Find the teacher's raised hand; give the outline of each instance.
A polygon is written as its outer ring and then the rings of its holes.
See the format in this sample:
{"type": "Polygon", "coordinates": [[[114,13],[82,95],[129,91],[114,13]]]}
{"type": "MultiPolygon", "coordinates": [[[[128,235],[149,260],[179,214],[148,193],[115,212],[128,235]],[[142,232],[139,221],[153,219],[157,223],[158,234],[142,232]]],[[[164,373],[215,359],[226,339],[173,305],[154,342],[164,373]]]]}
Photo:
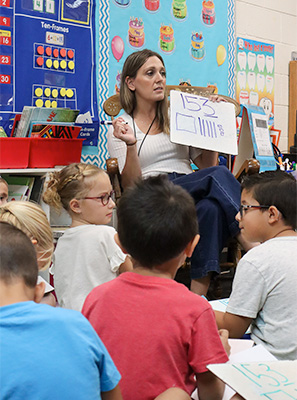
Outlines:
{"type": "Polygon", "coordinates": [[[119,117],[112,122],[114,128],[114,132],[113,133],[115,137],[121,140],[126,143],[127,146],[131,146],[135,144],[137,142],[132,128],[130,127],[122,117],[119,117]]]}

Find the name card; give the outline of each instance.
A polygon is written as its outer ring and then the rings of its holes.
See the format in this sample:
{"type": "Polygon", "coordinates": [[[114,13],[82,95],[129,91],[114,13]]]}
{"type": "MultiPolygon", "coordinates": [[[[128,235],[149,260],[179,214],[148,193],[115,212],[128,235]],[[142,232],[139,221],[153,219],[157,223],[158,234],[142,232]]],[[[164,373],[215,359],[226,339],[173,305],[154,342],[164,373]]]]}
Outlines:
{"type": "Polygon", "coordinates": [[[221,102],[211,102],[208,98],[201,96],[178,91],[170,91],[170,140],[175,143],[210,150],[217,151],[222,153],[238,155],[235,109],[233,103],[221,102]]]}

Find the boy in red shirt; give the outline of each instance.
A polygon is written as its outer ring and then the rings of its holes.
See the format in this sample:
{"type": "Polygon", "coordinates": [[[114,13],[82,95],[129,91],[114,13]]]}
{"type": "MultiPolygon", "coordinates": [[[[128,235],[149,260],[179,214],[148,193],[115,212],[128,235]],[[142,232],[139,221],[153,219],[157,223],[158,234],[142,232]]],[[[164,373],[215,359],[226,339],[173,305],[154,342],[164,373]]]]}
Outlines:
{"type": "Polygon", "coordinates": [[[124,400],[138,399],[151,400],[167,389],[173,387],[181,388],[190,395],[197,386],[200,400],[217,400],[222,398],[224,386],[207,368],[208,363],[225,363],[228,359],[222,340],[227,349],[227,331],[221,332],[221,339],[217,329],[213,312],[208,302],[201,297],[191,292],[183,285],[173,280],[177,270],[192,253],[199,239],[195,207],[192,197],[182,188],[168,181],[166,177],[158,176],[139,181],[136,185],[126,190],[118,205],[118,233],[117,240],[122,249],[132,257],[134,268],[133,272],[126,272],[112,281],[96,287],[87,297],[82,312],[88,318],[107,348],[122,376],[120,386],[124,400]]]}

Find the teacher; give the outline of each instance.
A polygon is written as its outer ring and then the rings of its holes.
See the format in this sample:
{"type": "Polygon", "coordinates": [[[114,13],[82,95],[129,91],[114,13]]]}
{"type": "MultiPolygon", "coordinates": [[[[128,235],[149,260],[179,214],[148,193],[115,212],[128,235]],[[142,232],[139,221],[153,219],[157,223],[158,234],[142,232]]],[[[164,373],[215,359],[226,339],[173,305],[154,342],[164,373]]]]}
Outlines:
{"type": "Polygon", "coordinates": [[[111,157],[118,159],[122,185],[124,189],[129,186],[140,177],[162,174],[168,174],[169,179],[186,189],[194,198],[200,230],[201,239],[196,248],[191,259],[191,291],[201,295],[206,295],[212,275],[220,272],[219,256],[228,238],[239,235],[239,228],[235,216],[239,210],[240,200],[240,185],[226,167],[217,165],[218,153],[212,151],[200,149],[172,143],[169,136],[169,122],[167,98],[165,94],[166,78],[166,71],[163,59],[159,54],[147,49],[132,53],[127,58],[122,69],[120,92],[120,100],[125,113],[113,121],[113,125],[108,132],[108,150],[111,157]],[[196,172],[192,172],[191,161],[200,169],[196,172]]]}

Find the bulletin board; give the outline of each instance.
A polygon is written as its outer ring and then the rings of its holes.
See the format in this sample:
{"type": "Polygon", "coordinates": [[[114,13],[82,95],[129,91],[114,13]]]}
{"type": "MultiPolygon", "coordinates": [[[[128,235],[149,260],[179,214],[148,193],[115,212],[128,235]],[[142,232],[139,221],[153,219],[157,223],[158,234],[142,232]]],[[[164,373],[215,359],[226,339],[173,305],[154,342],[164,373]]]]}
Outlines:
{"type": "MultiPolygon", "coordinates": [[[[134,51],[149,48],[158,52],[163,56],[168,74],[167,84],[177,84],[181,83],[202,86],[213,85],[218,93],[235,98],[235,45],[234,22],[234,0],[201,0],[197,1],[181,0],[0,0],[1,17],[0,22],[0,123],[8,134],[12,126],[14,114],[21,112],[24,105],[35,105],[37,100],[50,101],[54,105],[79,109],[82,114],[88,113],[95,124],[107,117],[103,111],[103,103],[111,95],[119,91],[119,81],[124,59],[134,51]],[[50,96],[44,96],[46,87],[50,89],[50,96]]],[[[104,166],[108,155],[106,147],[106,127],[102,126],[99,131],[98,146],[85,146],[81,160],[104,166]]]]}
{"type": "MultiPolygon", "coordinates": [[[[167,85],[183,83],[198,86],[214,86],[217,93],[235,97],[235,47],[234,24],[234,0],[215,0],[211,1],[175,0],[171,1],[159,0],[100,0],[98,4],[98,59],[99,119],[106,119],[102,106],[107,97],[119,92],[120,80],[123,64],[128,55],[135,51],[148,48],[161,54],[164,60],[167,72],[167,85]]],[[[105,160],[108,156],[106,149],[106,126],[101,126],[99,133],[100,165],[104,165],[105,160]]]]}
{"type": "Polygon", "coordinates": [[[0,122],[8,135],[10,131],[15,113],[21,113],[24,105],[43,107],[66,107],[80,110],[81,115],[87,113],[93,122],[98,122],[98,113],[95,57],[95,4],[90,0],[0,0],[1,17],[0,22],[0,102],[1,106],[0,115],[0,122]]]}

